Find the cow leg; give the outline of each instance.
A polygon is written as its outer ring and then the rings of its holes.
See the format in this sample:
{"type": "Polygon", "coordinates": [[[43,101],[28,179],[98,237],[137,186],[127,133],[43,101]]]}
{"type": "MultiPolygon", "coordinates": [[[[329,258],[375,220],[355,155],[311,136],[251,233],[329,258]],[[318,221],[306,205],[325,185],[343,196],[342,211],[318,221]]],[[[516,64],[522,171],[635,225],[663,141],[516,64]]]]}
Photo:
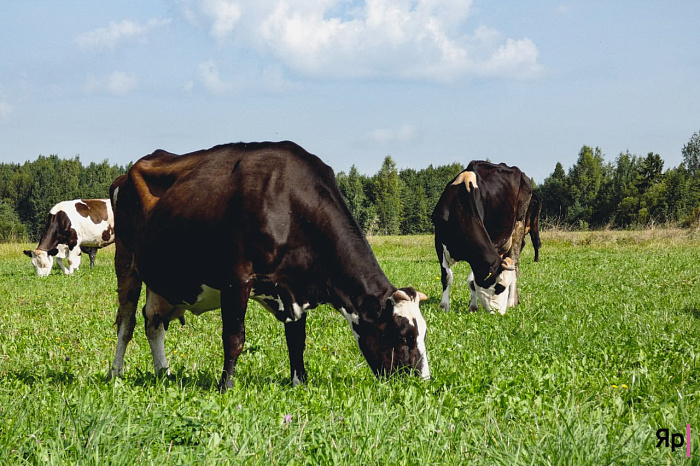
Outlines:
{"type": "Polygon", "coordinates": [[[68,265],[68,274],[72,274],[79,268],[81,261],[81,250],[76,246],[73,250],[69,250],[67,256],[66,261],[68,265]]]}
{"type": "Polygon", "coordinates": [[[511,257],[515,265],[516,275],[511,286],[511,291],[509,295],[508,304],[509,307],[514,307],[518,305],[520,301],[519,298],[519,293],[517,287],[517,280],[519,277],[519,260],[525,232],[525,226],[524,221],[520,220],[515,222],[515,224],[512,236],[512,246],[511,251],[506,255],[511,257]]]}
{"type": "MultiPolygon", "coordinates": [[[[478,309],[477,291],[475,282],[473,272],[471,272],[468,278],[468,284],[470,291],[470,297],[471,295],[469,310],[472,312],[476,312],[478,309]]],[[[484,307],[488,310],[488,306],[484,307]]]]}
{"type": "MultiPolygon", "coordinates": [[[[517,275],[512,281],[509,286],[508,293],[508,298],[507,307],[515,307],[520,302],[516,302],[517,294],[517,275]]],[[[505,309],[502,313],[505,314],[505,309]]]]}
{"type": "Polygon", "coordinates": [[[164,299],[147,288],[147,293],[146,304],[143,310],[143,315],[145,323],[145,332],[148,340],[152,355],[155,375],[158,376],[165,374],[170,375],[169,366],[164,347],[165,335],[165,328],[163,316],[166,320],[173,307],[164,299]]]}
{"type": "Polygon", "coordinates": [[[136,322],[135,314],[141,291],[142,282],[140,277],[133,265],[133,254],[126,250],[117,240],[115,256],[115,270],[117,277],[119,307],[116,320],[117,328],[117,343],[115,355],[111,370],[107,378],[108,380],[115,376],[121,376],[123,372],[123,361],[126,348],[132,337],[136,322]]]}
{"type": "Polygon", "coordinates": [[[60,257],[56,257],[55,261],[65,275],[67,275],[71,273],[70,269],[64,264],[64,259],[60,257]]]}
{"type": "Polygon", "coordinates": [[[439,307],[449,313],[450,307],[450,287],[453,281],[453,273],[449,265],[445,266],[441,266],[441,279],[443,290],[441,301],[439,307]]]}
{"type": "Polygon", "coordinates": [[[247,308],[247,304],[250,294],[252,286],[252,280],[247,282],[229,286],[221,292],[222,337],[224,353],[224,363],[219,388],[223,392],[233,386],[233,379],[236,363],[243,349],[245,340],[245,316],[247,308]]]}
{"type": "Polygon", "coordinates": [[[307,378],[304,362],[303,353],[305,349],[306,333],[306,313],[303,313],[298,320],[285,323],[285,334],[289,355],[291,371],[291,382],[293,386],[305,383],[307,378]]]}
{"type": "Polygon", "coordinates": [[[87,253],[89,257],[90,263],[90,269],[94,269],[95,260],[97,249],[96,247],[88,247],[80,246],[82,252],[87,253]]]}

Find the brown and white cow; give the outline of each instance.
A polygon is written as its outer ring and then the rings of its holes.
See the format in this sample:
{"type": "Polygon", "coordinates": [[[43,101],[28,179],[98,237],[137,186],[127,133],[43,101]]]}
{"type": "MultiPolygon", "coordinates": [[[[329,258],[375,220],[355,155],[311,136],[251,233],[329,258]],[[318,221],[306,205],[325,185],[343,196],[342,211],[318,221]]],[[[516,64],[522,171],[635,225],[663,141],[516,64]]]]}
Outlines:
{"type": "Polygon", "coordinates": [[[25,255],[29,256],[39,276],[44,277],[49,274],[53,265],[54,258],[65,274],[71,274],[79,268],[81,260],[81,250],[89,254],[91,267],[93,267],[96,249],[106,246],[114,242],[114,217],[111,204],[109,199],[78,199],[58,203],[50,211],[47,217],[45,227],[36,249],[23,251],[25,255]]]}
{"type": "Polygon", "coordinates": [[[137,161],[126,175],[117,179],[110,190],[115,212],[116,247],[115,266],[118,282],[117,348],[109,377],[122,374],[124,353],[133,334],[137,304],[143,280],[148,289],[143,313],[156,373],[169,369],[164,347],[164,334],[170,320],[182,318],[186,309],[198,314],[221,307],[224,362],[219,386],[222,391],[233,385],[234,368],[244,346],[246,309],[249,297],[260,303],[284,324],[293,385],[306,381],[304,361],[306,312],[324,302],[334,306],[346,319],[367,362],[377,376],[403,369],[429,379],[430,373],[425,345],[426,326],[418,304],[426,296],[409,287],[398,289],[386,278],[361,230],[342,197],[331,168],[299,146],[289,141],[227,144],[184,155],[176,155],[159,150],[137,161]],[[189,255],[186,266],[179,251],[193,243],[208,245],[198,254],[189,255]]]}
{"type": "MultiPolygon", "coordinates": [[[[432,220],[435,226],[435,248],[441,268],[443,291],[440,308],[450,311],[449,290],[454,277],[450,266],[459,261],[468,261],[471,267],[476,295],[485,307],[500,301],[496,296],[508,290],[507,307],[513,307],[519,302],[517,279],[519,271],[519,258],[525,232],[525,219],[532,195],[530,179],[516,167],[473,160],[465,170],[448,183],[432,214],[432,220]],[[515,273],[503,273],[514,269],[515,273]]],[[[506,312],[501,304],[494,310],[506,312]]],[[[471,307],[475,307],[473,294],[471,307]]]]}

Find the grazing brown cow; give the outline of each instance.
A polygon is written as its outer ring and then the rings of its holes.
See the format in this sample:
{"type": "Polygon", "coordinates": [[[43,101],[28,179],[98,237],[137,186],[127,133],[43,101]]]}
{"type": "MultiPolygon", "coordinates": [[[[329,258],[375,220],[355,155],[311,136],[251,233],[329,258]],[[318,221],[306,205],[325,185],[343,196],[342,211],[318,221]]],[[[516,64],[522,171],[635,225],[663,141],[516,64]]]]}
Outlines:
{"type": "Polygon", "coordinates": [[[114,240],[114,217],[109,199],[79,199],[57,203],[50,211],[47,217],[45,228],[36,250],[25,250],[24,254],[30,257],[38,275],[42,278],[50,274],[54,258],[65,274],[71,274],[78,269],[81,261],[81,251],[89,254],[91,268],[93,267],[96,250],[111,244],[114,240]]]}
{"type": "Polygon", "coordinates": [[[425,341],[426,327],[418,302],[426,296],[409,287],[398,289],[387,279],[338,188],[333,171],[318,158],[292,142],[230,144],[179,156],[159,150],[141,159],[112,185],[111,194],[116,217],[116,268],[120,306],[117,317],[118,343],[110,376],[122,374],[125,348],[132,337],[142,280],[147,286],[147,298],[143,313],[156,372],[169,368],[164,349],[164,334],[169,321],[182,317],[187,308],[196,314],[221,307],[224,359],[220,390],[232,386],[235,364],[244,346],[246,309],[249,298],[256,300],[284,324],[293,384],[304,382],[307,376],[304,361],[306,312],[324,302],[332,305],[346,318],[362,352],[375,375],[388,374],[403,368],[424,378],[430,377],[425,341]],[[206,244],[184,262],[179,252],[193,244],[206,244]]]}

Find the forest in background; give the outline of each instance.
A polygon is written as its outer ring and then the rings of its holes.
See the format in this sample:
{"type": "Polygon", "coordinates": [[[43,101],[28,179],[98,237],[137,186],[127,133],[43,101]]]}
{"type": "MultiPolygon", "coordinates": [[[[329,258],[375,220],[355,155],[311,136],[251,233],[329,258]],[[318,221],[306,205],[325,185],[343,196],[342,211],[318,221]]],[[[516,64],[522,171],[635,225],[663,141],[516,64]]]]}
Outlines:
{"type": "MultiPolygon", "coordinates": [[[[649,152],[646,156],[622,152],[612,161],[607,162],[601,148],[583,145],[576,161],[567,171],[558,161],[552,173],[534,188],[543,201],[542,225],[578,229],[601,228],[637,228],[656,224],[688,227],[697,224],[700,217],[700,132],[695,132],[682,150],[683,160],[679,166],[665,169],[663,160],[658,153],[649,152]]],[[[60,201],[81,198],[106,198],[111,184],[116,177],[126,172],[128,167],[112,165],[107,161],[83,165],[79,158],[63,159],[56,155],[41,156],[35,160],[19,164],[0,164],[0,241],[36,241],[43,230],[47,214],[51,207],[60,201]]],[[[347,173],[342,171],[336,174],[339,186],[349,206],[365,233],[383,235],[432,233],[431,213],[447,183],[466,167],[458,163],[420,169],[398,169],[391,156],[386,156],[379,171],[371,176],[360,174],[354,165],[347,173]]]]}

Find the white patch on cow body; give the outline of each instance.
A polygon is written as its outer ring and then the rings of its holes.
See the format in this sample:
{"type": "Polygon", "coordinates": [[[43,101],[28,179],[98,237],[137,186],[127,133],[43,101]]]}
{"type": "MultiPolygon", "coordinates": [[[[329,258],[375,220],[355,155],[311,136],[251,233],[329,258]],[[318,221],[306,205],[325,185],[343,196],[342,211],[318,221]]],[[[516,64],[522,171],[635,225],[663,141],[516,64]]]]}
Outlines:
{"type": "MultiPolygon", "coordinates": [[[[276,316],[281,312],[285,310],[284,304],[281,297],[277,296],[262,294],[257,294],[254,288],[251,293],[250,297],[263,306],[269,312],[276,316]],[[270,306],[269,302],[275,302],[277,306],[277,310],[270,306]]],[[[285,319],[284,323],[289,323],[297,321],[306,313],[310,306],[309,302],[302,305],[292,302],[291,316],[285,319]]]]}
{"type": "Polygon", "coordinates": [[[201,315],[202,313],[221,308],[221,291],[205,285],[201,285],[202,291],[198,296],[196,302],[192,304],[186,303],[186,308],[195,315],[201,315]]]}
{"type": "Polygon", "coordinates": [[[306,303],[302,306],[296,303],[293,303],[292,306],[294,321],[300,320],[299,319],[303,316],[301,315],[305,314],[310,304],[306,303]]]}
{"type": "Polygon", "coordinates": [[[264,294],[257,294],[254,288],[251,293],[250,297],[262,305],[265,309],[274,314],[275,314],[279,311],[284,311],[284,306],[283,302],[279,296],[268,295],[264,294]],[[273,301],[277,303],[278,309],[276,310],[271,307],[268,303],[269,301],[273,301]]]}
{"type": "Polygon", "coordinates": [[[471,171],[465,171],[460,173],[452,184],[453,185],[458,185],[462,183],[465,185],[467,191],[470,192],[472,188],[478,188],[476,180],[476,176],[475,172],[471,171]]]}
{"type": "Polygon", "coordinates": [[[394,302],[394,314],[405,318],[410,322],[415,322],[417,329],[416,345],[420,355],[420,360],[416,368],[420,372],[423,379],[430,380],[431,376],[429,367],[427,350],[425,344],[425,339],[427,331],[427,325],[420,311],[419,304],[419,298],[408,300],[402,300],[398,302],[394,302]]]}
{"type": "Polygon", "coordinates": [[[76,207],[78,203],[84,204],[82,200],[78,200],[64,201],[57,204],[50,210],[50,214],[56,215],[59,211],[63,211],[68,217],[71,223],[71,227],[76,231],[78,242],[77,247],[79,253],[79,246],[104,247],[110,244],[114,241],[114,237],[113,233],[108,239],[103,239],[103,233],[111,227],[113,232],[114,217],[111,203],[109,199],[100,199],[105,205],[107,212],[107,220],[101,222],[96,224],[88,217],[86,218],[79,214],[76,207]]]}
{"type": "Polygon", "coordinates": [[[360,337],[355,328],[355,326],[359,326],[359,315],[347,312],[345,308],[342,307],[338,309],[344,317],[348,323],[353,334],[359,346],[359,339],[360,337]]]}

